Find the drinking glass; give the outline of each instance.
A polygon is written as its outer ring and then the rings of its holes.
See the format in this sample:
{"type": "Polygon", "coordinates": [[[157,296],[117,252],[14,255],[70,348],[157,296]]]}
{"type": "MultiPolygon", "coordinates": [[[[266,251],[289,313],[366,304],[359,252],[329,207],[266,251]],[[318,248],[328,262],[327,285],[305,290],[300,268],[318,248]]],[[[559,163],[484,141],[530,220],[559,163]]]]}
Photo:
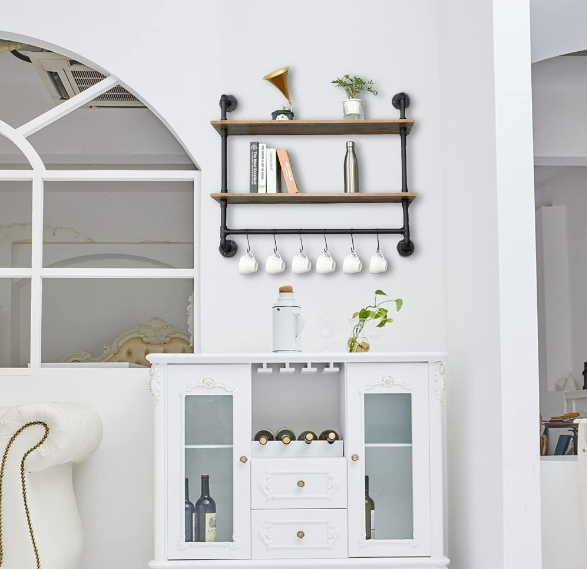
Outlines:
{"type": "Polygon", "coordinates": [[[333,336],[335,329],[335,322],[333,318],[329,316],[321,318],[320,327],[320,335],[324,340],[324,351],[327,352],[329,339],[333,336]]]}

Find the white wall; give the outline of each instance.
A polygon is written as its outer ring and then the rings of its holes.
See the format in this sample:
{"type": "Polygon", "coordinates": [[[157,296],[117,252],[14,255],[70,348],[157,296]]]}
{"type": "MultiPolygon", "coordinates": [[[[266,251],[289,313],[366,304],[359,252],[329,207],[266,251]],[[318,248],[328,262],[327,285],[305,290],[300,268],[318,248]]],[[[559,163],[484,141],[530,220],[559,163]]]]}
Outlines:
{"type": "Polygon", "coordinates": [[[440,58],[442,121],[442,154],[446,311],[446,344],[450,357],[450,384],[448,400],[448,470],[451,567],[483,569],[535,569],[541,566],[538,435],[538,374],[532,145],[529,18],[527,2],[447,0],[441,12],[441,41],[440,58]]]}

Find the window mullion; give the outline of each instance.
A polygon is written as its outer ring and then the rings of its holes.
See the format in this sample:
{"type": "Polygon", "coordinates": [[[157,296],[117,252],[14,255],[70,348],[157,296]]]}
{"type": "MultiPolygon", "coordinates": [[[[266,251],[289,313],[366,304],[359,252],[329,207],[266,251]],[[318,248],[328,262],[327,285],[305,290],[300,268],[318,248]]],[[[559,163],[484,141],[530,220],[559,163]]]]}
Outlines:
{"type": "Polygon", "coordinates": [[[42,318],[42,278],[41,273],[43,261],[44,195],[44,181],[40,173],[34,173],[32,189],[32,243],[31,247],[32,255],[31,304],[31,311],[30,358],[31,368],[39,368],[41,364],[41,340],[42,318]]]}

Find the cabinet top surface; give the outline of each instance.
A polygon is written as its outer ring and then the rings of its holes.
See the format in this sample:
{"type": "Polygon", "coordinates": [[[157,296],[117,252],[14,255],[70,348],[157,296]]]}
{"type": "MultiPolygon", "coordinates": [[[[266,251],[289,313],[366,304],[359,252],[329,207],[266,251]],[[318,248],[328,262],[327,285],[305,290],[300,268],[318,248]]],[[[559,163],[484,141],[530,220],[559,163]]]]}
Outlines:
{"type": "Polygon", "coordinates": [[[147,359],[154,364],[238,364],[289,363],[365,363],[369,362],[378,363],[388,363],[431,362],[442,361],[447,357],[445,352],[390,352],[353,354],[345,352],[323,352],[279,353],[267,352],[269,353],[231,353],[225,354],[219,353],[197,354],[165,354],[161,353],[148,355],[147,359]]]}

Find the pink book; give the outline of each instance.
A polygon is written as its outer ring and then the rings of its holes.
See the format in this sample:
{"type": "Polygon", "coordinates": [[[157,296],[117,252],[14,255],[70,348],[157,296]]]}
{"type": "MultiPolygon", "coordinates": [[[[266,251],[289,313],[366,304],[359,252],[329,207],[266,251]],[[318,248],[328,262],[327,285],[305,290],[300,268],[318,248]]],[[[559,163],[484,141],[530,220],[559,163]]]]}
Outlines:
{"type": "Polygon", "coordinates": [[[288,154],[286,149],[278,149],[277,154],[281,167],[287,190],[288,193],[294,194],[299,193],[295,180],[288,154]]]}

